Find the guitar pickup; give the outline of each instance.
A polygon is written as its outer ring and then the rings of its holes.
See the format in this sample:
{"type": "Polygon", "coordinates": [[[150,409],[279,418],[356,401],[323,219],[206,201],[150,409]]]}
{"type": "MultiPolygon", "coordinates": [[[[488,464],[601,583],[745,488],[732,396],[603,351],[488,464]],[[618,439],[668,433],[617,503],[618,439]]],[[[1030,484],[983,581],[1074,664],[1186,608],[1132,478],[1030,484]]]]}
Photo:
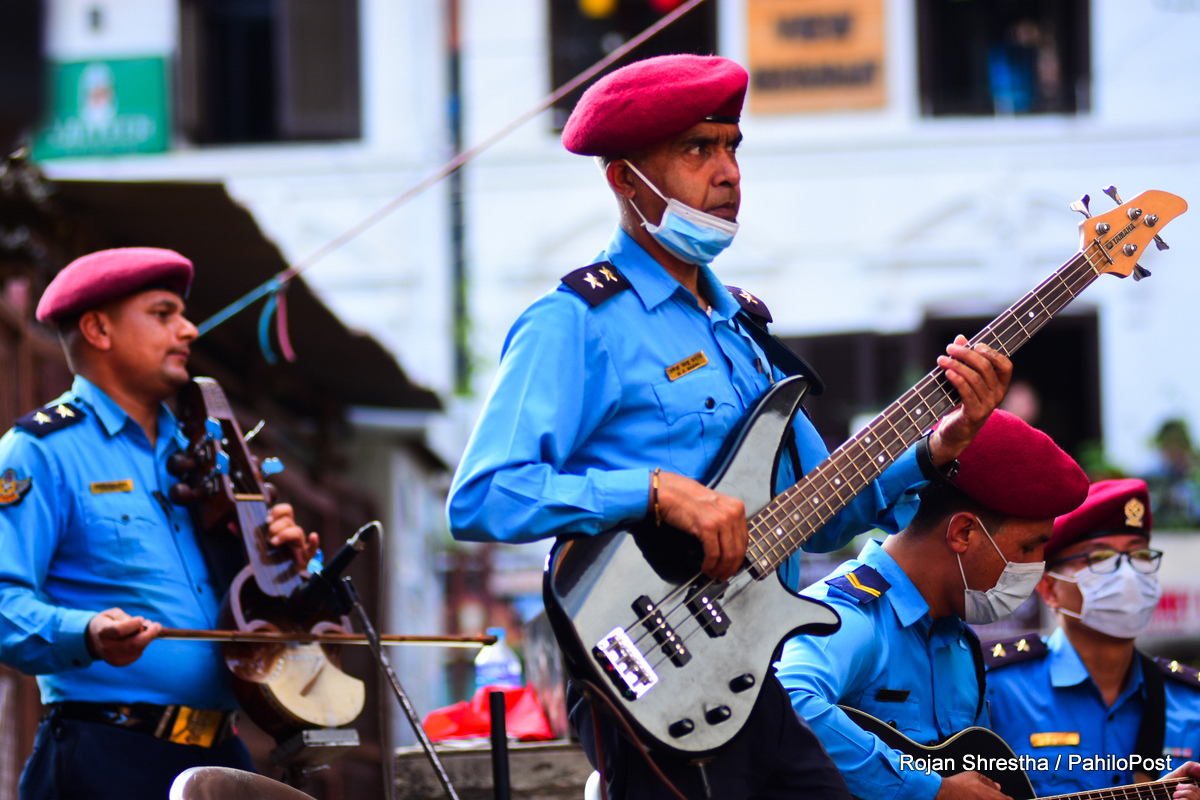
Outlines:
{"type": "Polygon", "coordinates": [[[729,619],[715,598],[716,592],[708,591],[694,591],[687,604],[694,616],[709,636],[714,638],[725,635],[730,623],[729,619]]]}
{"type": "Polygon", "coordinates": [[[636,614],[645,620],[643,624],[652,635],[661,648],[675,666],[682,667],[691,660],[691,654],[684,644],[682,639],[669,624],[650,599],[643,595],[635,600],[632,607],[636,614]]]}
{"type": "Polygon", "coordinates": [[[601,639],[593,650],[593,654],[611,680],[626,698],[632,700],[639,698],[656,685],[659,679],[651,666],[626,632],[618,627],[601,639]]]}

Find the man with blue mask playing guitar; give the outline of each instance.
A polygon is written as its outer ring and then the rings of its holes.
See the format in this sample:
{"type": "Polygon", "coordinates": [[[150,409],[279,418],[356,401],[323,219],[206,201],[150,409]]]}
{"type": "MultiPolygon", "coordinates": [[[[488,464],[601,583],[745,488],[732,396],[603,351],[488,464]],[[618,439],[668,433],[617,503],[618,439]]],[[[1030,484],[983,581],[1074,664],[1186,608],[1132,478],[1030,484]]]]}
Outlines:
{"type": "MultiPolygon", "coordinates": [[[[749,536],[744,502],[702,484],[740,420],[785,374],[812,373],[764,332],[771,315],[751,293],[723,286],[708,266],[734,238],[740,201],[739,119],[748,81],[747,71],[726,58],[680,55],[638,61],[601,79],[585,93],[564,128],[563,143],[571,152],[597,157],[618,203],[619,227],[594,263],[572,272],[521,315],[508,335],[494,386],[453,481],[447,507],[451,531],[458,539],[510,542],[600,534],[621,524],[643,523],[659,533],[651,536],[680,567],[687,565],[687,545],[699,541],[704,553],[695,566],[711,579],[724,582],[745,564],[749,536]],[[685,543],[676,545],[669,531],[682,532],[685,543]]],[[[746,699],[747,721],[733,740],[710,748],[699,744],[704,736],[738,732],[735,700],[671,722],[670,742],[705,752],[688,755],[655,746],[652,769],[609,714],[595,714],[577,690],[572,690],[571,717],[594,765],[603,767],[612,800],[675,796],[654,769],[690,798],[846,798],[845,785],[813,734],[792,712],[764,657],[756,675],[742,668],[734,691],[746,699]]],[[[961,453],[1003,397],[1012,371],[1008,358],[988,347],[970,348],[959,338],[938,362],[962,400],[933,435],[912,448],[894,450],[895,463],[817,532],[807,547],[829,551],[869,528],[900,529],[915,513],[916,491],[961,453]]],[[[827,449],[806,416],[796,414],[774,488],[786,488],[828,456],[827,449]]],[[[784,581],[795,588],[800,573],[795,555],[777,565],[784,581]]],[[[725,619],[711,604],[702,610],[716,631],[725,619]]],[[[777,439],[760,456],[768,466],[776,459],[777,439]]],[[[682,643],[657,632],[680,649],[669,657],[683,662],[682,643]]],[[[665,684],[648,697],[659,698],[671,692],[665,684]]]]}
{"type": "MultiPolygon", "coordinates": [[[[1056,519],[1052,538],[1046,546],[1047,572],[1037,589],[1045,604],[1057,614],[1061,626],[1045,642],[1035,634],[988,643],[983,647],[989,668],[987,679],[993,729],[1019,754],[1045,759],[1050,769],[1028,771],[1039,796],[1103,789],[1159,778],[1158,774],[1200,755],[1200,680],[1195,669],[1170,659],[1153,659],[1136,651],[1136,639],[1148,626],[1162,592],[1156,576],[1164,553],[1150,547],[1152,516],[1146,483],[1135,478],[1094,483],[1083,506],[1056,519]],[[1173,757],[1170,767],[1161,760],[1164,755],[1173,757]]],[[[1200,791],[1189,785],[1190,797],[1200,797],[1200,791]]]]}

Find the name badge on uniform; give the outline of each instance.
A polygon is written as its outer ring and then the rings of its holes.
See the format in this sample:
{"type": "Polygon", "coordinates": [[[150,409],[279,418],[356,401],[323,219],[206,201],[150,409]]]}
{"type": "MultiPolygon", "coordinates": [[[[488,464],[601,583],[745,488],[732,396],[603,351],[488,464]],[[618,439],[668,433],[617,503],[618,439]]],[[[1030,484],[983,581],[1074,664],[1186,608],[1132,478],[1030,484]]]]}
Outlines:
{"type": "Polygon", "coordinates": [[[704,366],[709,363],[707,358],[702,350],[691,356],[665,369],[668,379],[673,382],[679,378],[704,366]]]}
{"type": "Polygon", "coordinates": [[[91,493],[94,495],[114,493],[126,493],[134,491],[133,481],[130,479],[102,482],[94,482],[90,484],[91,493]]]}
{"type": "Polygon", "coordinates": [[[1075,746],[1080,744],[1080,734],[1077,732],[1045,732],[1043,733],[1034,733],[1029,736],[1032,747],[1065,746],[1075,746]]]}

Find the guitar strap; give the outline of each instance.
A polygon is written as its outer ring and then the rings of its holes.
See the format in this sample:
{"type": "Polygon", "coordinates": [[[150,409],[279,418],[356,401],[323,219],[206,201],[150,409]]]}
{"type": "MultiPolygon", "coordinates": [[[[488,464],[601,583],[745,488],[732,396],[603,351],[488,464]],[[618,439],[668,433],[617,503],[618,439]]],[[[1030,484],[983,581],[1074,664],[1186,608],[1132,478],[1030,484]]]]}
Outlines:
{"type": "Polygon", "coordinates": [[[978,636],[973,629],[964,624],[963,628],[965,636],[972,652],[979,694],[975,718],[978,719],[984,707],[986,696],[986,667],[981,644],[978,636]]]}
{"type": "MultiPolygon", "coordinates": [[[[1163,754],[1165,740],[1166,708],[1164,678],[1155,661],[1143,653],[1137,652],[1142,668],[1145,696],[1145,702],[1134,748],[1134,752],[1143,757],[1142,765],[1149,764],[1151,759],[1159,759],[1163,754]]],[[[1149,775],[1152,780],[1158,780],[1160,771],[1141,770],[1149,775]]]]}

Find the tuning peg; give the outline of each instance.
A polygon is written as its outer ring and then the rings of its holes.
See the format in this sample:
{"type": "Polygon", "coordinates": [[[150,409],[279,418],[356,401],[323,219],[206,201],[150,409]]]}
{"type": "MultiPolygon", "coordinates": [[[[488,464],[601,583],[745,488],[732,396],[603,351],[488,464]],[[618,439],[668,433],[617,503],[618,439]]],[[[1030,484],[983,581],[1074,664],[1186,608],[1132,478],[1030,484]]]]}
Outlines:
{"type": "MultiPolygon", "coordinates": [[[[1119,206],[1122,202],[1117,189],[1112,184],[1103,190],[1119,206]]],[[[1156,246],[1159,251],[1170,249],[1169,247],[1156,233],[1154,240],[1156,246]]],[[[1154,227],[1158,220],[1157,215],[1148,215],[1144,221],[1148,227],[1154,227]]],[[[1141,213],[1140,209],[1130,209],[1131,219],[1135,220],[1141,213]],[[1133,214],[1136,210],[1137,214],[1133,214]]],[[[1150,275],[1147,271],[1146,275],[1150,275]]]]}
{"type": "Polygon", "coordinates": [[[223,451],[219,451],[216,456],[215,472],[221,474],[228,475],[230,470],[230,462],[229,455],[223,451]]]}
{"type": "Polygon", "coordinates": [[[1132,272],[1132,276],[1136,282],[1143,279],[1151,276],[1151,272],[1140,265],[1135,265],[1135,266],[1132,272]]]}
{"type": "Polygon", "coordinates": [[[262,430],[265,425],[265,420],[260,420],[256,426],[243,437],[245,442],[249,442],[262,430]]]}
{"type": "Polygon", "coordinates": [[[1091,217],[1089,205],[1090,199],[1089,195],[1085,194],[1079,200],[1072,202],[1069,206],[1071,210],[1081,213],[1084,217],[1086,219],[1091,217]]]}
{"type": "Polygon", "coordinates": [[[219,440],[223,438],[223,430],[220,422],[212,417],[208,417],[205,422],[206,438],[212,440],[219,440]]]}
{"type": "Polygon", "coordinates": [[[282,472],[285,467],[279,458],[272,457],[264,459],[260,465],[260,471],[263,477],[265,477],[282,472]]]}

